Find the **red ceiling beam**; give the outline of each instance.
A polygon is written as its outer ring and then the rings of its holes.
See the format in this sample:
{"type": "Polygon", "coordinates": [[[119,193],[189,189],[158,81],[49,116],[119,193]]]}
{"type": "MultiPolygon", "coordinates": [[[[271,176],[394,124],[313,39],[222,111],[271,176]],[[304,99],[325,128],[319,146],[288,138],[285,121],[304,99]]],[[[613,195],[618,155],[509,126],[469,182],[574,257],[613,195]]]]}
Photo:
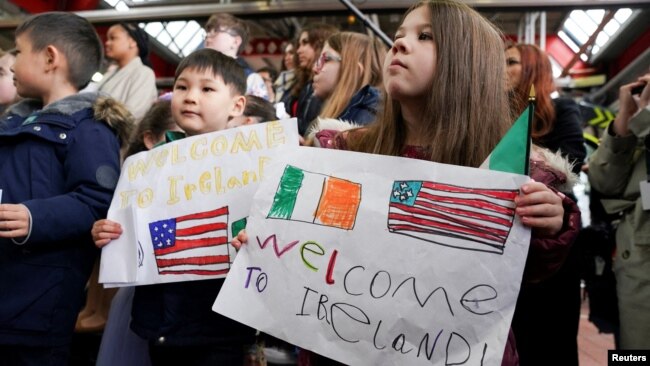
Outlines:
{"type": "Polygon", "coordinates": [[[51,11],[75,11],[96,10],[99,4],[99,0],[12,0],[10,1],[30,14],[41,13],[51,11]]]}
{"type": "Polygon", "coordinates": [[[621,71],[643,53],[650,48],[650,26],[646,31],[635,40],[630,46],[626,48],[616,60],[607,64],[608,68],[607,72],[608,76],[612,77],[621,71]]]}

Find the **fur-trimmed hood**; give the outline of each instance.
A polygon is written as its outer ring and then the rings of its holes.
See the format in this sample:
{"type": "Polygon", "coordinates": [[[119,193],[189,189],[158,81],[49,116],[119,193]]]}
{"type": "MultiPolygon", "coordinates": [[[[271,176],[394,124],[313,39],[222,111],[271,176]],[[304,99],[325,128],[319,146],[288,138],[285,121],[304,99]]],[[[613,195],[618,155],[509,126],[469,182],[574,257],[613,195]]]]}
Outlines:
{"type": "Polygon", "coordinates": [[[6,114],[13,114],[24,118],[36,111],[41,110],[46,113],[58,114],[70,116],[75,113],[87,108],[92,108],[96,120],[106,123],[116,134],[120,140],[123,147],[129,141],[129,137],[135,125],[135,120],[133,116],[122,103],[104,94],[89,92],[83,92],[66,97],[43,107],[42,101],[34,99],[24,99],[13,105],[6,112],[6,114]]]}
{"type": "Polygon", "coordinates": [[[572,170],[573,165],[569,161],[568,159],[562,156],[560,151],[555,152],[555,153],[546,148],[541,147],[537,145],[533,145],[532,149],[532,153],[530,158],[531,162],[531,177],[533,174],[532,169],[541,169],[553,175],[553,178],[551,182],[542,182],[562,192],[571,192],[574,186],[579,182],[579,178],[572,170]]]}
{"type": "MultiPolygon", "coordinates": [[[[559,151],[555,153],[547,149],[537,145],[533,145],[531,157],[531,175],[533,174],[532,170],[536,170],[535,175],[541,174],[544,178],[544,183],[562,192],[570,192],[575,185],[579,180],[578,176],[572,172],[572,165],[566,158],[561,155],[559,151]]],[[[317,134],[322,131],[328,131],[343,132],[360,126],[346,121],[335,119],[326,119],[318,118],[307,131],[306,146],[327,147],[331,144],[334,133],[324,134],[317,134]]]]}
{"type": "Polygon", "coordinates": [[[305,144],[306,146],[325,147],[322,141],[320,141],[316,136],[317,133],[324,130],[330,130],[338,132],[342,132],[351,129],[356,128],[361,126],[349,121],[342,120],[330,118],[322,118],[318,117],[309,127],[306,133],[305,144]]]}

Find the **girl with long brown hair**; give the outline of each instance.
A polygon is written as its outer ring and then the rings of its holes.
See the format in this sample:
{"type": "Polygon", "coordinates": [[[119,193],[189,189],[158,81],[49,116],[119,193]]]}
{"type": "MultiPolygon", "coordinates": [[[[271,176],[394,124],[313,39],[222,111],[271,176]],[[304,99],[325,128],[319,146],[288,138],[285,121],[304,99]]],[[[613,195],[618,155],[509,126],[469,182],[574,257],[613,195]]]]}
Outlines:
{"type": "MultiPolygon", "coordinates": [[[[458,1],[420,1],[407,11],[396,33],[394,44],[387,54],[383,66],[383,83],[386,91],[382,112],[378,115],[377,123],[329,136],[316,134],[322,146],[383,155],[400,156],[470,167],[478,167],[489,155],[514,120],[510,110],[506,84],[505,58],[501,34],[492,24],[468,6],[458,1]]],[[[526,265],[524,280],[536,280],[554,270],[556,262],[562,262],[568,247],[567,241],[575,237],[580,216],[576,205],[562,194],[554,191],[546,185],[557,183],[537,169],[530,174],[535,180],[522,185],[521,194],[516,199],[516,212],[522,223],[532,229],[529,259],[526,265]]],[[[514,365],[518,363],[514,337],[510,334],[504,351],[503,365],[514,365]]],[[[336,362],[313,355],[311,365],[330,365],[336,362]]],[[[241,231],[232,243],[237,249],[249,238],[241,231]]]]}

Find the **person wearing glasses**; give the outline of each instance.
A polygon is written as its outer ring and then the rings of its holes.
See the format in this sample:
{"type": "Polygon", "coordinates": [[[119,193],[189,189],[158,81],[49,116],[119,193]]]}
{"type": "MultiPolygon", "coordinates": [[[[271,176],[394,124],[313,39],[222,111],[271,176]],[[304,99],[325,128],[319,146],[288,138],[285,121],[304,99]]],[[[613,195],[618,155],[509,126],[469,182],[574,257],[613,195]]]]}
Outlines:
{"type": "Polygon", "coordinates": [[[249,27],[244,21],[229,14],[223,13],[211,15],[205,26],[206,33],[204,46],[218,51],[236,60],[244,69],[247,81],[246,95],[253,95],[264,99],[270,101],[270,96],[263,78],[250,67],[239,55],[244,50],[248,43],[249,37],[249,27]]]}
{"type": "Polygon", "coordinates": [[[270,97],[269,101],[274,102],[275,98],[274,82],[278,76],[278,71],[272,67],[267,66],[261,68],[256,71],[263,79],[267,88],[268,93],[270,97]]]}
{"type": "Polygon", "coordinates": [[[313,67],[316,60],[321,54],[323,46],[328,37],[338,31],[335,27],[321,23],[314,23],[306,26],[300,33],[298,40],[298,46],[296,52],[296,81],[292,88],[290,93],[287,93],[282,101],[286,108],[287,113],[298,118],[298,130],[301,135],[305,135],[308,126],[319,114],[321,110],[322,104],[321,100],[313,94],[313,89],[311,83],[313,75],[313,67]]]}
{"type": "MultiPolygon", "coordinates": [[[[339,32],[329,37],[320,56],[316,61],[313,68],[313,84],[314,95],[324,102],[319,117],[337,119],[357,125],[365,125],[375,120],[377,109],[381,94],[379,88],[382,81],[382,72],[381,67],[386,50],[379,42],[364,34],[352,32],[339,32]]],[[[313,128],[318,129],[315,122],[313,128]]]]}

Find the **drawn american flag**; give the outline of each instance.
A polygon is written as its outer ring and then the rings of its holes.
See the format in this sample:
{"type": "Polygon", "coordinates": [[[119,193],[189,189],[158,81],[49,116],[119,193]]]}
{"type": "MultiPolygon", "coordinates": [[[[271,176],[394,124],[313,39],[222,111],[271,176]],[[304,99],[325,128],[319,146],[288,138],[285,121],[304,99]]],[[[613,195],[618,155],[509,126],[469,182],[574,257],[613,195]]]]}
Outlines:
{"type": "Polygon", "coordinates": [[[395,181],[391,193],[388,218],[388,228],[390,232],[408,236],[442,245],[469,250],[482,251],[502,254],[509,233],[513,223],[515,206],[514,199],[518,194],[517,190],[482,189],[457,186],[426,181],[395,181]]]}
{"type": "Polygon", "coordinates": [[[228,207],[225,206],[214,210],[196,213],[153,222],[148,224],[159,274],[164,275],[174,275],[185,274],[204,275],[208,276],[226,274],[230,266],[230,260],[228,252],[228,207]]]}

